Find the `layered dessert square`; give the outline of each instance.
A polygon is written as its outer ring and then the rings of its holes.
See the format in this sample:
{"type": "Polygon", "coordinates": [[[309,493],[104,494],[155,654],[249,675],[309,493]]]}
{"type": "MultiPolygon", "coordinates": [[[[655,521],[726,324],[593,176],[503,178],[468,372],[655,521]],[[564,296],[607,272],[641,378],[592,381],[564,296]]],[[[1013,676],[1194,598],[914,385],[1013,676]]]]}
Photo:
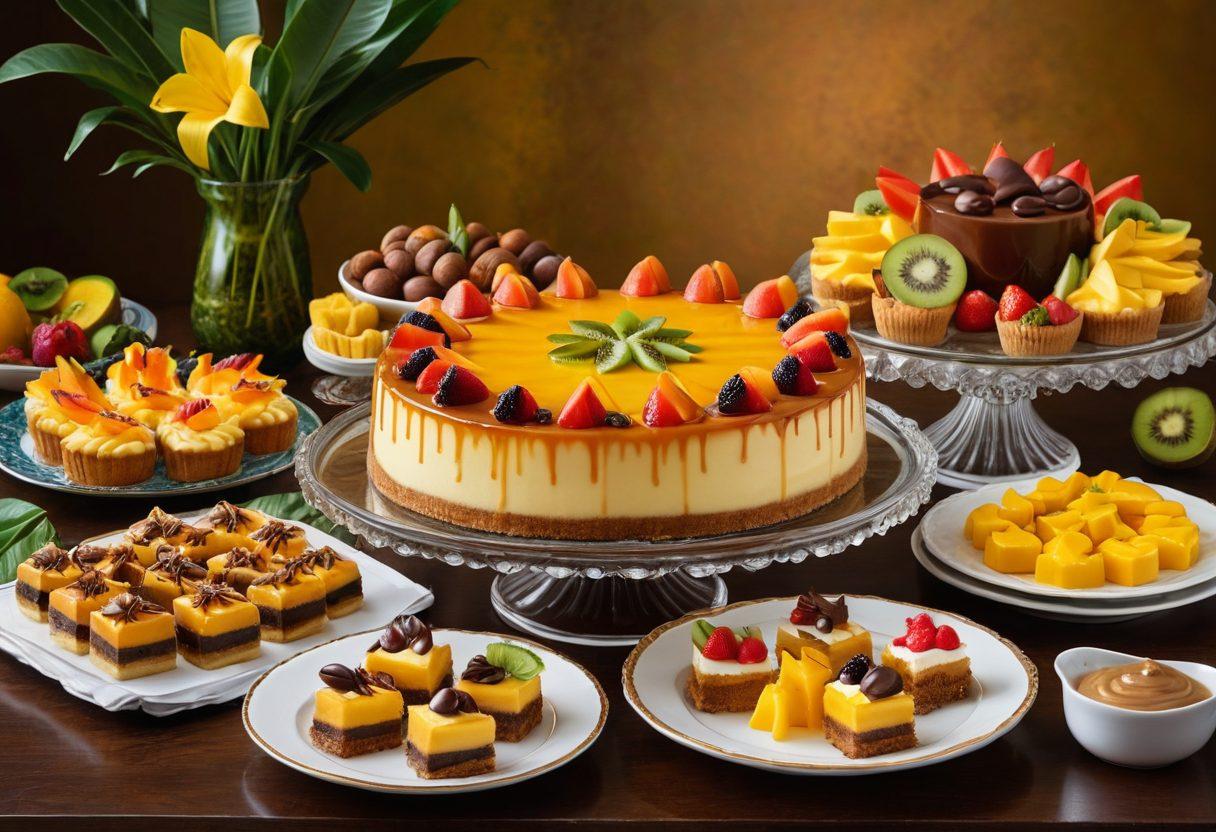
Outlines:
{"type": "Polygon", "coordinates": [[[747,712],[753,709],[766,685],[775,680],[775,673],[772,660],[758,628],[746,627],[735,630],[722,626],[717,627],[702,618],[694,623],[692,630],[692,665],[685,688],[695,708],[707,712],[747,712]]]}
{"type": "Polygon", "coordinates": [[[902,690],[902,679],[894,669],[880,665],[867,670],[858,682],[855,673],[833,681],[824,689],[823,718],[825,738],[849,758],[864,758],[914,747],[917,743],[914,726],[914,703],[912,697],[902,690]]]}
{"type": "Polygon", "coordinates": [[[540,675],[544,668],[543,661],[535,653],[522,647],[503,642],[488,644],[486,654],[472,657],[455,688],[472,696],[479,710],[493,717],[495,724],[495,737],[497,741],[518,742],[528,735],[541,721],[543,707],[540,675]]]}
{"type": "Polygon", "coordinates": [[[788,621],[781,623],[777,631],[776,647],[778,654],[787,653],[800,660],[805,649],[811,658],[828,668],[834,676],[851,657],[860,653],[871,657],[873,651],[871,634],[858,624],[850,621],[846,599],[844,595],[832,600],[811,591],[799,597],[788,621]]]}
{"type": "Polygon", "coordinates": [[[161,606],[150,603],[131,593],[124,592],[90,615],[90,661],[118,680],[132,679],[175,669],[177,656],[174,617],[161,606]]]}
{"type": "Polygon", "coordinates": [[[304,531],[301,527],[288,524],[276,519],[268,519],[264,524],[250,533],[248,539],[255,551],[271,559],[290,560],[301,556],[307,546],[304,531]]]}
{"type": "Polygon", "coordinates": [[[184,523],[180,518],[165,512],[158,507],[154,507],[145,519],[138,521],[130,526],[124,537],[124,541],[133,547],[141,563],[146,566],[155,562],[157,545],[177,535],[184,523]]]}
{"type": "Polygon", "coordinates": [[[144,570],[141,581],[137,587],[137,593],[146,600],[170,609],[177,597],[194,594],[200,584],[208,578],[207,570],[186,557],[181,550],[163,543],[158,545],[156,561],[144,570]]]}
{"type": "Polygon", "coordinates": [[[392,678],[407,705],[426,704],[440,689],[452,686],[452,659],[450,646],[434,644],[432,630],[416,616],[399,616],[388,625],[369,649],[364,661],[365,667],[371,672],[385,672],[392,678]]]}
{"type": "Polygon", "coordinates": [[[314,574],[303,561],[296,559],[287,562],[276,571],[259,576],[250,583],[246,592],[247,599],[256,606],[261,622],[261,639],[273,642],[288,642],[319,632],[325,625],[325,585],[321,578],[314,574]]]}
{"type": "Polygon", "coordinates": [[[216,545],[223,551],[239,546],[249,546],[249,536],[269,520],[265,515],[255,510],[235,505],[227,501],[219,501],[198,525],[212,530],[216,539],[216,545]]]}
{"type": "Polygon", "coordinates": [[[900,674],[904,689],[914,700],[916,715],[925,714],[951,702],[966,699],[969,695],[972,675],[968,655],[955,630],[949,625],[935,625],[928,614],[923,613],[907,620],[907,632],[896,638],[882,652],[882,663],[900,674]]]}
{"type": "Polygon", "coordinates": [[[177,644],[180,655],[192,664],[205,669],[215,669],[257,657],[260,652],[260,619],[257,607],[226,584],[213,582],[201,584],[193,595],[184,595],[174,599],[172,607],[175,619],[177,644]]]}
{"type": "Polygon", "coordinates": [[[267,558],[242,546],[237,546],[225,553],[219,554],[208,559],[206,565],[208,574],[211,578],[220,580],[228,584],[243,594],[247,592],[249,585],[255,580],[273,571],[267,558]]]}
{"type": "Polygon", "coordinates": [[[325,584],[326,598],[326,616],[331,619],[339,618],[349,614],[362,607],[364,601],[360,569],[355,562],[339,555],[331,547],[307,548],[301,558],[325,584]]]}
{"type": "Polygon", "coordinates": [[[133,546],[124,542],[108,546],[82,545],[75,548],[74,555],[82,565],[87,563],[113,580],[135,587],[141,586],[144,577],[145,567],[140,561],[133,546]]]}
{"type": "Polygon", "coordinates": [[[107,579],[100,571],[90,570],[82,573],[74,582],[50,592],[48,603],[48,619],[51,637],[55,644],[80,656],[89,653],[91,614],[104,606],[111,600],[129,589],[127,585],[107,579]]]}
{"type": "Polygon", "coordinates": [[[495,767],[495,719],[479,712],[471,694],[451,688],[443,688],[426,704],[408,706],[406,751],[409,764],[423,779],[434,779],[468,777],[492,771],[495,767]]]}
{"type": "Polygon", "coordinates": [[[345,758],[399,747],[403,742],[402,729],[404,714],[404,703],[391,678],[381,673],[373,674],[362,668],[353,669],[340,664],[330,664],[322,668],[319,675],[326,686],[316,692],[314,713],[309,735],[314,746],[323,751],[345,758]]]}
{"type": "Polygon", "coordinates": [[[51,592],[73,583],[82,573],[81,567],[67,551],[54,544],[47,544],[17,566],[15,593],[18,608],[24,615],[38,622],[47,622],[49,598],[51,592]]]}

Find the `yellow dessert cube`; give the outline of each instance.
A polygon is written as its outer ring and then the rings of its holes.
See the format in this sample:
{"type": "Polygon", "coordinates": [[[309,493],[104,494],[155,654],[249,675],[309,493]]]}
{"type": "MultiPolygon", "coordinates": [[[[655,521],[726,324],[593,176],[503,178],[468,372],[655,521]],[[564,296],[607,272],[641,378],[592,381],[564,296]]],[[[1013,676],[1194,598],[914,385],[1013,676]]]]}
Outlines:
{"type": "Polygon", "coordinates": [[[1148,504],[1161,501],[1160,494],[1150,487],[1142,483],[1125,480],[1121,480],[1109,495],[1110,501],[1116,505],[1121,515],[1126,517],[1135,516],[1142,516],[1147,513],[1146,509],[1148,504]]]}
{"type": "Polygon", "coordinates": [[[1172,517],[1186,517],[1186,512],[1182,504],[1176,501],[1168,500],[1157,500],[1148,502],[1144,507],[1144,515],[1160,515],[1172,517]]]}
{"type": "Polygon", "coordinates": [[[997,514],[1001,507],[994,503],[989,503],[980,506],[969,513],[964,526],[964,536],[971,540],[973,547],[980,550],[984,550],[986,541],[993,532],[1013,527],[1013,523],[997,514]]]}
{"type": "Polygon", "coordinates": [[[1106,581],[1126,586],[1136,586],[1157,580],[1159,568],[1158,547],[1153,538],[1143,537],[1134,537],[1128,540],[1107,539],[1097,548],[1103,558],[1106,581]]]}
{"type": "Polygon", "coordinates": [[[1083,513],[1085,532],[1095,545],[1105,540],[1116,536],[1116,532],[1121,523],[1116,505],[1108,503],[1083,513]]]}
{"type": "Polygon", "coordinates": [[[1083,516],[1075,510],[1065,510],[1052,513],[1040,515],[1035,518],[1035,534],[1045,544],[1063,532],[1068,531],[1079,532],[1085,527],[1083,516]]]}
{"type": "Polygon", "coordinates": [[[1008,489],[1002,497],[1001,505],[997,512],[999,516],[1011,522],[1020,527],[1025,527],[1033,523],[1036,508],[1032,502],[1012,489],[1008,489]]]}
{"type": "Polygon", "coordinates": [[[1103,492],[1090,490],[1085,492],[1075,499],[1067,504],[1066,509],[1079,511],[1083,514],[1094,510],[1110,503],[1110,496],[1103,492]]]}
{"type": "Polygon", "coordinates": [[[1042,550],[1042,543],[1038,537],[1022,529],[1011,527],[1004,530],[994,532],[990,535],[984,548],[984,564],[990,568],[1003,573],[1021,573],[1034,571],[1036,558],[1042,550]]]}
{"type": "Polygon", "coordinates": [[[1195,523],[1185,518],[1169,518],[1174,522],[1169,525],[1156,525],[1150,529],[1147,521],[1152,518],[1147,518],[1142,530],[1144,535],[1153,539],[1158,547],[1160,569],[1188,570],[1198,560],[1199,550],[1199,529],[1195,523]]]}
{"type": "Polygon", "coordinates": [[[412,705],[407,707],[408,742],[425,755],[440,755],[493,746],[495,735],[494,718],[486,714],[457,712],[449,716],[437,713],[427,705],[412,705]]]}
{"type": "Polygon", "coordinates": [[[1116,472],[1109,470],[1105,470],[1091,478],[1091,486],[1095,486],[1103,492],[1111,492],[1119,489],[1116,487],[1123,482],[1123,478],[1116,472]]]}
{"type": "Polygon", "coordinates": [[[840,682],[834,682],[825,688],[824,699],[824,714],[840,725],[857,734],[884,729],[913,722],[914,703],[912,698],[905,690],[885,698],[871,700],[856,686],[847,686],[840,682]]]}
{"type": "Polygon", "coordinates": [[[1035,564],[1035,581],[1068,589],[1101,587],[1105,582],[1105,570],[1103,556],[1099,554],[1092,554],[1092,542],[1083,534],[1076,532],[1065,532],[1049,542],[1035,564]]]}

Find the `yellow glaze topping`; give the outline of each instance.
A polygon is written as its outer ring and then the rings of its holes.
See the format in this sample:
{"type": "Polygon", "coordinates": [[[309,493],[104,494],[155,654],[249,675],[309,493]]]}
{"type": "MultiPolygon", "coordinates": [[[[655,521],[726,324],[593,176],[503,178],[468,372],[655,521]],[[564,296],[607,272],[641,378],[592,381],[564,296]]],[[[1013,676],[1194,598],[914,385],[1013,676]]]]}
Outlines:
{"type": "Polygon", "coordinates": [[[379,648],[367,654],[364,661],[365,668],[371,673],[384,672],[391,676],[399,689],[436,691],[441,683],[452,671],[451,645],[434,645],[431,650],[424,654],[419,654],[408,648],[396,653],[391,653],[379,648]]]}
{"type": "Polygon", "coordinates": [[[458,712],[452,715],[437,714],[427,705],[414,705],[408,707],[408,741],[422,753],[428,755],[474,749],[493,744],[495,737],[495,720],[487,714],[458,712]]]}
{"type": "Polygon", "coordinates": [[[174,599],[172,606],[177,623],[201,636],[212,636],[247,628],[260,626],[260,615],[255,605],[247,601],[230,600],[226,603],[215,602],[202,606],[194,606],[192,596],[183,595],[174,599]]]}
{"type": "Polygon", "coordinates": [[[227,418],[237,417],[239,426],[244,430],[283,423],[296,414],[296,408],[289,398],[277,392],[270,395],[243,402],[226,399],[217,400],[222,414],[227,418]]]}
{"type": "Polygon", "coordinates": [[[814,238],[811,256],[811,273],[815,279],[840,283],[845,287],[875,290],[872,271],[880,266],[882,258],[890,246],[913,233],[907,222],[893,214],[874,216],[842,211],[829,211],[826,235],[814,238]]]}
{"type": "Polygon", "coordinates": [[[314,720],[343,730],[401,720],[404,715],[404,703],[400,691],[371,686],[371,695],[365,695],[355,692],[341,692],[328,687],[316,691],[314,720]]]}
{"type": "Polygon", "coordinates": [[[140,612],[134,620],[128,621],[121,617],[106,616],[100,610],[90,613],[90,630],[118,649],[123,649],[162,642],[174,638],[174,617],[166,612],[140,612]]]}
{"type": "Polygon", "coordinates": [[[486,712],[509,714],[517,714],[541,695],[540,675],[525,681],[510,677],[504,679],[496,684],[477,683],[462,679],[457,682],[455,687],[470,694],[481,711],[486,712]]]}
{"type": "Polygon", "coordinates": [[[1206,686],[1177,670],[1149,659],[1138,662],[1097,669],[1082,677],[1077,686],[1078,692],[1093,700],[1125,709],[1141,711],[1158,711],[1182,707],[1204,701],[1213,695],[1206,686]]]}
{"type": "Polygon", "coordinates": [[[209,430],[195,431],[184,422],[175,420],[163,422],[157,430],[157,436],[163,447],[176,451],[194,451],[219,450],[231,447],[243,439],[244,433],[237,424],[235,416],[209,430]]]}
{"type": "Polygon", "coordinates": [[[856,733],[861,733],[905,724],[913,722],[913,699],[906,691],[884,698],[871,700],[855,685],[847,685],[836,681],[826,686],[824,693],[824,716],[856,733]]]}

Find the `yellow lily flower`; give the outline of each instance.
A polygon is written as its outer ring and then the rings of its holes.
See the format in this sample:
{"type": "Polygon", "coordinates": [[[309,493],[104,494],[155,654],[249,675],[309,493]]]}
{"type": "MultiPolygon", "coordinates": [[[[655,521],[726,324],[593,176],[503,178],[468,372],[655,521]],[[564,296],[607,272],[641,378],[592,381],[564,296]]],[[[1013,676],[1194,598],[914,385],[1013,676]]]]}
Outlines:
{"type": "Polygon", "coordinates": [[[181,51],[185,72],[173,75],[160,85],[149,106],[154,110],[163,113],[185,112],[178,126],[178,139],[187,157],[202,169],[209,170],[208,139],[213,129],[223,120],[241,126],[264,128],[269,126],[268,116],[257,93],[250,85],[253,56],[262,38],[252,34],[236,37],[224,51],[209,36],[189,28],[183,28],[181,34],[181,51]]]}

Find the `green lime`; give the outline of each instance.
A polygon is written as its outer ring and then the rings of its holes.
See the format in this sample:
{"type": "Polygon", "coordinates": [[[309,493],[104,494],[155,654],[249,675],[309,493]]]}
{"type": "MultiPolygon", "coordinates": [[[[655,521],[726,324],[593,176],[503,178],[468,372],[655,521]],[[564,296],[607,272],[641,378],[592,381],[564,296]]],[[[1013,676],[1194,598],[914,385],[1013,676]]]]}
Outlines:
{"type": "Polygon", "coordinates": [[[540,657],[531,651],[519,646],[503,642],[489,644],[486,650],[486,659],[490,664],[500,668],[513,677],[522,681],[526,681],[534,677],[544,670],[544,664],[540,657]]]}

